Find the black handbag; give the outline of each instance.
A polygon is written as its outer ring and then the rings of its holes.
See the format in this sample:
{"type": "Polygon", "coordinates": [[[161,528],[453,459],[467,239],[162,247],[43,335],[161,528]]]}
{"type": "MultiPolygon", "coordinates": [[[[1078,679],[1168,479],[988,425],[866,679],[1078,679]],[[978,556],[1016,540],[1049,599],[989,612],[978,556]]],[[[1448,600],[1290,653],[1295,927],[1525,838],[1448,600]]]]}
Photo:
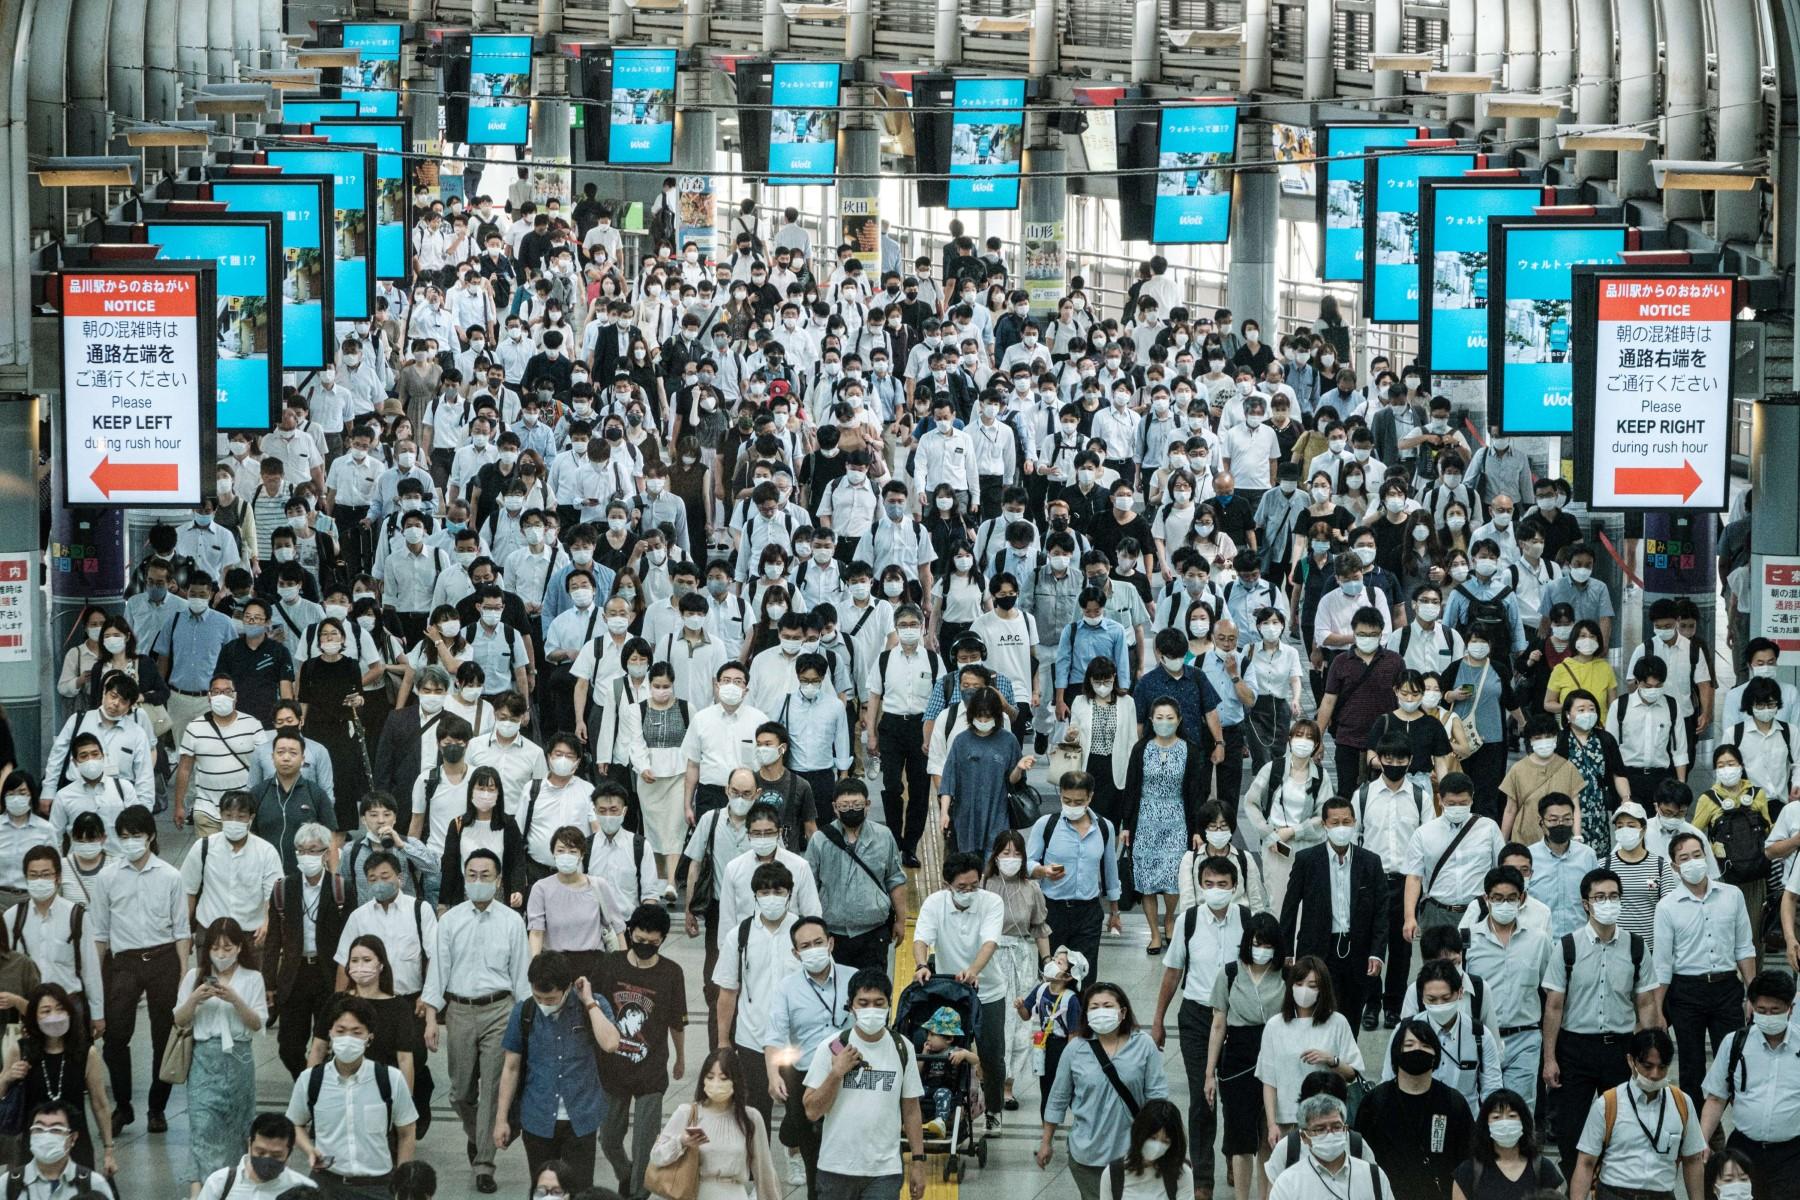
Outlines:
{"type": "Polygon", "coordinates": [[[1016,830],[1025,830],[1031,828],[1041,816],[1042,800],[1037,790],[1025,781],[1010,786],[1007,793],[1009,828],[1016,830]]]}
{"type": "Polygon", "coordinates": [[[1140,894],[1135,884],[1134,853],[1134,845],[1128,845],[1120,850],[1117,861],[1120,890],[1118,905],[1121,912],[1128,911],[1138,905],[1140,894]]]}

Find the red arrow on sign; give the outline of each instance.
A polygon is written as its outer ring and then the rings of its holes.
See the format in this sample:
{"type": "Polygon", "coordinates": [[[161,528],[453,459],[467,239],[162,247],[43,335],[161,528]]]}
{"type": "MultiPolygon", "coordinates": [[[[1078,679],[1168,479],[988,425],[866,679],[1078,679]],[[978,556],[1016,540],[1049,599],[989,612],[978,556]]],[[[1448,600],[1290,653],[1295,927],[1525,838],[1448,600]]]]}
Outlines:
{"type": "Polygon", "coordinates": [[[148,492],[173,492],[179,489],[179,468],[177,464],[112,464],[108,455],[93,471],[89,479],[108,497],[115,491],[148,492]]]}
{"type": "Polygon", "coordinates": [[[1615,493],[1621,495],[1666,496],[1676,495],[1687,501],[1698,489],[1703,480],[1689,462],[1685,460],[1680,468],[1617,468],[1615,474],[1615,493]]]}

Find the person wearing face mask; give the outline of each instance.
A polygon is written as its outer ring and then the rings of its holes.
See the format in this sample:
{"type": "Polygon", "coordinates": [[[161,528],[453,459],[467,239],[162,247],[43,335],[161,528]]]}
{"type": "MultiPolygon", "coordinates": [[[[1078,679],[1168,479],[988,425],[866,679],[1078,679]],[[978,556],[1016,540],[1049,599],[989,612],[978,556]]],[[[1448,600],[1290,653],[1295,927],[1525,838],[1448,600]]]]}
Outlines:
{"type": "Polygon", "coordinates": [[[1354,793],[1351,800],[1356,829],[1355,842],[1379,857],[1384,871],[1387,908],[1375,941],[1376,957],[1383,961],[1387,979],[1379,996],[1372,981],[1366,985],[1367,1007],[1359,1016],[1365,1029],[1374,1030],[1379,1014],[1391,1030],[1398,1022],[1412,955],[1412,943],[1404,934],[1407,854],[1418,829],[1433,818],[1433,790],[1426,781],[1408,776],[1413,748],[1403,734],[1395,730],[1373,745],[1380,768],[1378,772],[1354,793]]]}
{"type": "Polygon", "coordinates": [[[1706,1143],[1696,1102],[1682,1089],[1671,1086],[1668,1067],[1676,1049],[1662,1028],[1647,1028],[1634,1033],[1626,1045],[1631,1077],[1592,1101],[1580,1134],[1569,1193],[1572,1200],[1647,1192],[1672,1193],[1679,1183],[1689,1195],[1701,1195],[1706,1143]]]}
{"type": "Polygon", "coordinates": [[[1681,717],[1679,701],[1666,685],[1668,674],[1665,658],[1654,654],[1635,658],[1630,674],[1635,688],[1617,701],[1606,716],[1606,729],[1617,740],[1631,798],[1646,809],[1655,803],[1659,785],[1667,779],[1686,781],[1690,759],[1689,724],[1681,717]]]}
{"type": "Polygon", "coordinates": [[[1006,830],[996,837],[983,874],[983,887],[1001,899],[1004,909],[1004,920],[995,959],[1003,980],[1005,995],[1014,1002],[1007,1005],[1004,1040],[1005,1058],[1003,1107],[1009,1112],[1019,1108],[1012,1091],[1031,1073],[1033,1031],[1019,1011],[1019,1003],[1033,988],[1039,977],[1039,963],[1050,957],[1046,904],[1039,886],[1024,874],[1026,844],[1018,831],[1006,830]]]}
{"type": "Polygon", "coordinates": [[[306,1065],[315,1023],[334,995],[335,971],[328,952],[337,944],[351,905],[342,878],[325,868],[333,834],[321,823],[301,823],[293,838],[297,862],[275,885],[271,893],[268,933],[262,947],[267,979],[273,981],[275,1005],[283,1017],[277,1034],[281,1062],[297,1077],[306,1065]]]}
{"type": "Polygon", "coordinates": [[[1388,914],[1388,881],[1380,855],[1359,845],[1356,811],[1350,800],[1335,796],[1325,801],[1320,811],[1324,841],[1297,852],[1281,905],[1283,945],[1292,946],[1295,956],[1311,955],[1324,962],[1331,976],[1333,993],[1348,1020],[1362,1016],[1365,998],[1379,987],[1388,914]]]}
{"type": "Polygon", "coordinates": [[[1043,1132],[1035,1156],[1041,1170],[1051,1161],[1056,1127],[1067,1121],[1069,1168],[1081,1200],[1097,1200],[1106,1166],[1129,1153],[1132,1107],[1140,1110],[1148,1101],[1167,1098],[1167,1081],[1155,1043],[1135,1023],[1130,999],[1119,985],[1098,982],[1086,992],[1085,1035],[1071,1040],[1059,1063],[1044,1114],[1043,1132]]]}
{"type": "MultiPolygon", "coordinates": [[[[7,922],[8,939],[19,971],[28,977],[33,970],[41,982],[55,986],[83,1002],[96,1037],[104,1030],[105,992],[98,951],[92,939],[84,937],[86,906],[64,892],[62,858],[51,845],[41,845],[26,852],[24,865],[27,902],[15,908],[7,922]]],[[[110,1134],[110,1119],[102,1123],[102,1131],[110,1134]]]]}
{"type": "Polygon", "coordinates": [[[940,828],[954,833],[956,846],[985,848],[1010,823],[1008,791],[1022,781],[1036,759],[1031,755],[1021,755],[1021,745],[1003,722],[1004,712],[998,693],[985,686],[962,698],[961,705],[970,724],[951,740],[938,787],[940,828]]]}
{"type": "Polygon", "coordinates": [[[1348,1109],[1338,1093],[1321,1089],[1299,1102],[1292,1134],[1270,1139],[1286,1143],[1285,1152],[1277,1151],[1285,1165],[1276,1175],[1277,1158],[1271,1157],[1264,1172],[1275,1177],[1269,1193],[1271,1200],[1376,1200],[1395,1193],[1361,1135],[1349,1129],[1348,1109]]]}
{"type": "Polygon", "coordinates": [[[245,961],[246,952],[252,952],[251,936],[232,918],[222,917],[207,924],[197,947],[200,957],[181,982],[172,1016],[175,1025],[192,1033],[192,1059],[186,1082],[190,1161],[193,1173],[189,1197],[198,1196],[202,1180],[237,1160],[245,1129],[245,1117],[255,1109],[255,1075],[252,1037],[267,1023],[268,1010],[264,978],[245,961]]]}
{"type": "Polygon", "coordinates": [[[382,1200],[394,1165],[412,1161],[419,1113],[403,1073],[396,1067],[375,1061],[369,1054],[377,1023],[376,1009],[368,1001],[355,996],[340,996],[326,1010],[324,1028],[330,1059],[305,1071],[296,1080],[285,1114],[295,1125],[297,1143],[310,1162],[312,1179],[332,1195],[361,1200],[382,1200]]]}
{"type": "Polygon", "coordinates": [[[1422,967],[1413,988],[1414,1010],[1406,1013],[1390,1044],[1390,1060],[1383,1080],[1395,1078],[1397,1065],[1393,1048],[1403,1043],[1415,1022],[1424,1020],[1440,1040],[1439,1052],[1429,1067],[1431,1075],[1463,1100],[1469,1113],[1477,1111],[1482,1098],[1502,1089],[1503,1044],[1481,1010],[1485,993],[1479,980],[1465,974],[1459,963],[1461,939],[1453,933],[1447,940],[1453,957],[1433,958],[1422,967]],[[1473,996],[1465,994],[1465,987],[1474,984],[1473,996]]]}
{"type": "Polygon", "coordinates": [[[439,1024],[445,1030],[455,1105],[468,1143],[475,1147],[472,1164],[477,1192],[493,1193],[494,1142],[482,1136],[494,1126],[502,1063],[502,1037],[515,1005],[525,1003],[531,991],[526,969],[531,956],[523,919],[502,901],[498,903],[502,868],[498,854],[483,848],[468,853],[463,867],[465,900],[443,913],[420,1001],[437,1015],[426,1017],[425,1034],[427,1049],[437,1049],[439,1024]]]}
{"type": "MultiPolygon", "coordinates": [[[[744,1103],[760,1112],[766,1124],[773,1110],[769,1076],[763,1051],[766,1022],[784,978],[803,969],[792,953],[790,931],[797,918],[791,907],[795,879],[783,863],[767,860],[754,867],[749,880],[754,899],[751,913],[724,930],[712,979],[720,994],[715,1008],[714,1035],[719,1046],[736,1044],[744,1083],[744,1103]]],[[[770,828],[766,836],[773,836],[772,810],[760,813],[770,828]]]]}
{"type": "Polygon", "coordinates": [[[1740,889],[1709,877],[1710,860],[1704,838],[1687,830],[1671,837],[1668,852],[1682,885],[1661,899],[1655,908],[1652,943],[1661,1011],[1683,1053],[1680,1076],[1690,1094],[1698,1094],[1704,1077],[1706,1040],[1710,1037],[1715,1054],[1721,1054],[1726,1037],[1744,1026],[1748,1013],[1743,990],[1754,976],[1760,956],[1740,889]]]}
{"type": "Polygon", "coordinates": [[[1461,958],[1469,978],[1479,981],[1469,1008],[1503,1038],[1502,1076],[1507,1086],[1535,1097],[1539,1072],[1543,1010],[1539,988],[1554,948],[1549,927],[1550,912],[1539,898],[1525,895],[1532,878],[1530,854],[1524,847],[1512,843],[1502,853],[1502,862],[1483,877],[1483,894],[1464,919],[1462,932],[1466,945],[1461,958]]]}
{"type": "MultiPolygon", "coordinates": [[[[347,986],[351,947],[356,939],[368,933],[380,937],[388,954],[395,994],[416,1003],[424,985],[428,961],[436,942],[437,920],[433,906],[416,895],[402,896],[401,877],[407,871],[397,853],[383,849],[368,856],[363,863],[363,881],[358,898],[367,898],[347,918],[334,955],[339,967],[337,983],[340,991],[347,986]]],[[[415,1014],[426,1018],[427,1029],[433,1024],[422,1005],[415,1004],[415,1014]]]]}
{"type": "Polygon", "coordinates": [[[949,976],[976,989],[982,1009],[981,1032],[976,1042],[983,1094],[988,1104],[987,1132],[998,1131],[1006,1071],[1006,1031],[1007,977],[997,959],[1007,908],[1001,896],[982,887],[983,859],[976,853],[958,852],[946,857],[942,870],[945,887],[928,895],[919,907],[914,935],[915,982],[923,984],[935,973],[949,976]],[[935,949],[935,967],[926,966],[935,949]]]}
{"type": "Polygon", "coordinates": [[[1576,803],[1569,794],[1552,792],[1538,798],[1535,807],[1543,838],[1529,847],[1532,893],[1531,900],[1545,904],[1548,915],[1547,929],[1554,938],[1578,928],[1587,918],[1581,905],[1580,882],[1597,864],[1593,831],[1606,829],[1603,816],[1587,826],[1581,842],[1574,841],[1577,830],[1576,803]]]}
{"type": "Polygon", "coordinates": [[[1727,1046],[1720,1046],[1704,1079],[1701,1136],[1709,1141],[1719,1129],[1726,1107],[1732,1110],[1734,1129],[1726,1143],[1728,1149],[1750,1156],[1756,1186],[1772,1197],[1789,1191],[1800,1143],[1795,1134],[1795,1122],[1800,1119],[1793,1088],[1782,1085],[1782,1068],[1800,1045],[1800,1035],[1791,1030],[1795,993],[1794,977],[1780,970],[1763,970],[1750,983],[1746,993],[1751,1010],[1750,1025],[1729,1037],[1727,1046]]]}
{"type": "Polygon", "coordinates": [[[233,788],[220,797],[221,832],[199,838],[190,847],[180,870],[195,924],[205,927],[222,918],[234,918],[245,929],[256,931],[265,927],[271,887],[283,876],[281,854],[273,845],[250,832],[257,805],[247,792],[233,788]]]}
{"type": "Polygon", "coordinates": [[[294,1187],[314,1187],[307,1177],[287,1165],[296,1147],[296,1128],[287,1117],[277,1112],[258,1113],[250,1125],[244,1154],[235,1165],[218,1168],[200,1186],[198,1200],[274,1200],[294,1187]]]}
{"type": "Polygon", "coordinates": [[[1647,616],[1654,629],[1643,645],[1634,650],[1626,669],[1634,677],[1637,664],[1649,658],[1660,658],[1663,669],[1663,694],[1674,700],[1683,724],[1687,744],[1691,747],[1710,732],[1714,684],[1708,654],[1703,653],[1698,636],[1691,638],[1679,632],[1678,604],[1671,598],[1662,598],[1653,603],[1647,616]]]}
{"type": "Polygon", "coordinates": [[[1648,944],[1653,936],[1653,913],[1661,899],[1674,893],[1679,885],[1679,878],[1668,858],[1649,849],[1649,822],[1644,808],[1632,799],[1619,803],[1612,816],[1612,850],[1604,864],[1624,881],[1623,908],[1618,920],[1624,928],[1638,935],[1648,944]]]}
{"type": "Polygon", "coordinates": [[[715,673],[716,702],[692,714],[681,748],[686,767],[684,790],[686,811],[690,822],[723,805],[729,777],[738,769],[754,765],[755,730],[769,719],[763,711],[747,702],[749,676],[741,662],[727,662],[715,673]]]}
{"type": "Polygon", "coordinates": [[[1551,794],[1570,796],[1579,794],[1585,782],[1582,775],[1558,748],[1560,727],[1555,717],[1538,713],[1528,719],[1525,726],[1524,739],[1528,753],[1509,768],[1499,787],[1506,803],[1501,820],[1501,830],[1506,840],[1532,846],[1543,840],[1544,832],[1538,817],[1540,799],[1551,794]]]}
{"type": "Polygon", "coordinates": [[[1458,924],[1486,871],[1497,863],[1503,840],[1496,822],[1473,811],[1474,785],[1468,775],[1453,771],[1439,782],[1439,800],[1443,814],[1422,824],[1409,843],[1405,865],[1405,912],[1403,933],[1408,941],[1416,941],[1421,927],[1458,924]]]}
{"type": "Polygon", "coordinates": [[[1463,724],[1472,751],[1462,756],[1462,770],[1475,784],[1478,814],[1498,822],[1504,808],[1499,788],[1505,773],[1508,734],[1524,725],[1520,696],[1512,687],[1513,672],[1504,651],[1505,637],[1481,625],[1467,626],[1464,658],[1440,674],[1442,698],[1463,724]]]}
{"type": "Polygon", "coordinates": [[[807,859],[781,844],[780,811],[767,800],[758,800],[751,807],[745,821],[748,848],[726,864],[721,880],[718,925],[726,930],[757,911],[757,900],[752,888],[752,879],[758,869],[767,863],[778,863],[789,871],[791,907],[797,916],[818,916],[821,912],[820,892],[807,859]]]}

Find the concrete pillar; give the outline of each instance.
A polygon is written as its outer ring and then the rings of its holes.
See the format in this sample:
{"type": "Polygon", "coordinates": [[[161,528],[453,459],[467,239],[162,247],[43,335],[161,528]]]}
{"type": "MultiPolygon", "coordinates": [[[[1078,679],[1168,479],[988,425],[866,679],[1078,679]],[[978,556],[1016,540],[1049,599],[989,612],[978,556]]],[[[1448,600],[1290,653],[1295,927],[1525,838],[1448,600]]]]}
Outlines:
{"type": "Polygon", "coordinates": [[[497,7],[497,0],[472,0],[470,10],[472,29],[480,30],[498,26],[497,7]]]}
{"type": "Polygon", "coordinates": [[[682,47],[691,49],[711,41],[710,17],[711,11],[709,0],[685,0],[682,33],[682,47]]]}
{"type": "MultiPolygon", "coordinates": [[[[1750,630],[1753,635],[1764,626],[1764,610],[1769,598],[1760,583],[1763,576],[1762,561],[1766,556],[1782,557],[1800,555],[1800,531],[1791,514],[1800,509],[1800,477],[1792,468],[1796,446],[1800,444],[1800,404],[1790,395],[1777,399],[1758,399],[1753,405],[1749,478],[1754,502],[1751,507],[1751,544],[1754,548],[1751,567],[1752,612],[1750,630]]],[[[1782,666],[1777,675],[1787,684],[1800,683],[1800,671],[1782,666]]]]}
{"type": "Polygon", "coordinates": [[[873,52],[873,24],[872,0],[847,0],[844,24],[844,54],[846,59],[853,60],[870,57],[873,52]]]}
{"type": "MultiPolygon", "coordinates": [[[[839,140],[839,162],[842,175],[837,184],[840,199],[880,198],[880,130],[876,128],[842,128],[839,140]],[[865,174],[868,178],[851,178],[865,174]]],[[[874,268],[869,274],[879,279],[879,255],[876,262],[864,266],[874,268]]],[[[835,240],[840,243],[846,240],[840,220],[835,240]]],[[[857,95],[861,89],[853,89],[852,94],[857,95]]]]}
{"type": "Polygon", "coordinates": [[[1160,21],[1158,0],[1137,0],[1135,7],[1132,41],[1131,80],[1135,83],[1154,82],[1160,74],[1160,21]]]}
{"type": "MultiPolygon", "coordinates": [[[[534,125],[529,153],[532,158],[571,161],[570,109],[565,97],[567,93],[568,60],[559,54],[537,58],[534,64],[534,94],[539,97],[534,107],[534,125]]],[[[538,0],[538,34],[553,35],[563,31],[564,0],[538,0]]]]}
{"type": "MultiPolygon", "coordinates": [[[[31,770],[43,762],[48,743],[41,733],[49,714],[42,706],[55,699],[54,689],[46,685],[54,678],[61,659],[51,655],[52,637],[67,631],[67,623],[47,629],[42,619],[37,472],[39,402],[27,395],[0,396],[0,480],[15,510],[15,518],[0,526],[0,553],[24,555],[27,574],[24,602],[30,607],[34,641],[23,660],[0,663],[0,704],[4,704],[15,741],[18,764],[31,770]]],[[[118,581],[123,582],[123,560],[120,556],[118,581]]]]}
{"type": "MultiPolygon", "coordinates": [[[[1055,224],[1061,231],[1061,246],[1067,246],[1067,179],[1060,174],[1066,167],[1065,151],[1058,146],[1040,143],[1028,146],[1022,160],[1022,187],[1020,216],[1022,227],[1029,229],[1032,225],[1055,224]]],[[[1032,315],[1040,319],[1054,315],[1054,310],[1041,308],[1032,315]]],[[[1020,263],[1020,273],[1024,273],[1024,264],[1020,263]]]]}
{"type": "Polygon", "coordinates": [[[934,65],[945,66],[956,62],[961,56],[960,0],[937,0],[933,58],[934,65]]]}
{"type": "Polygon", "coordinates": [[[1040,77],[1059,71],[1059,53],[1060,39],[1057,27],[1057,0],[1034,0],[1032,25],[1029,34],[1028,64],[1030,75],[1040,77]]]}
{"type": "Polygon", "coordinates": [[[764,0],[762,20],[762,50],[769,53],[784,51],[788,48],[788,21],[780,0],[764,0]]]}
{"type": "Polygon", "coordinates": [[[609,0],[608,21],[609,37],[615,42],[627,39],[634,35],[635,23],[634,11],[626,4],[625,0],[609,0]]]}
{"type": "Polygon", "coordinates": [[[1266,329],[1273,329],[1278,308],[1276,270],[1279,227],[1279,179],[1273,170],[1239,170],[1234,172],[1233,221],[1229,246],[1230,275],[1226,302],[1238,322],[1254,318],[1266,329]]]}

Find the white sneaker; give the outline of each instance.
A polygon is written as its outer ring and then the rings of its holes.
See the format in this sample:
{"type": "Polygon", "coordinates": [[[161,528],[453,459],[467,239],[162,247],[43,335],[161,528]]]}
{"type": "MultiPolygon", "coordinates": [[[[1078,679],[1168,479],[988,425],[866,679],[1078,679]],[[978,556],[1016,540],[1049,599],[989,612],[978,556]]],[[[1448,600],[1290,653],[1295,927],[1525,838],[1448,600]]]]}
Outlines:
{"type": "Polygon", "coordinates": [[[802,1156],[797,1152],[791,1152],[788,1157],[787,1183],[792,1186],[804,1186],[806,1182],[805,1166],[802,1156]]]}

